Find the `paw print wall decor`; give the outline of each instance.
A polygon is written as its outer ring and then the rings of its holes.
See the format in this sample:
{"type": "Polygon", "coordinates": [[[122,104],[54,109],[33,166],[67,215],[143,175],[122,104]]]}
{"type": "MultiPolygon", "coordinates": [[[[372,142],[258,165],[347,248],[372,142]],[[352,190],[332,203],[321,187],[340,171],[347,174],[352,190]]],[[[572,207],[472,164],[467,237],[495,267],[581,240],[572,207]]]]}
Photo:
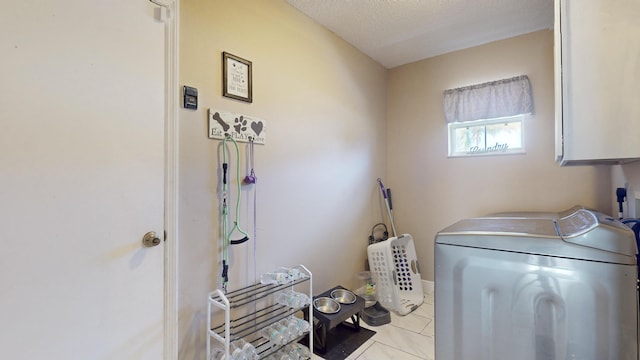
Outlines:
{"type": "Polygon", "coordinates": [[[208,137],[211,139],[224,139],[227,134],[234,138],[237,142],[248,142],[252,141],[256,144],[265,144],[266,134],[266,124],[264,120],[250,116],[209,109],[209,130],[208,137]]]}

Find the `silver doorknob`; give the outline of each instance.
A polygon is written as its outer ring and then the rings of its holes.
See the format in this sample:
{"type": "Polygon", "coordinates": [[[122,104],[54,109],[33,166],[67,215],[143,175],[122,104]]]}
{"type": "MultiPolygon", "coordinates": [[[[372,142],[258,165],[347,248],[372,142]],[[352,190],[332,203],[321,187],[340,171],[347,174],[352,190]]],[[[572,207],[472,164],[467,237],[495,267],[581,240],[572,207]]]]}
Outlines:
{"type": "Polygon", "coordinates": [[[152,231],[146,233],[143,238],[143,245],[146,247],[153,247],[158,245],[161,243],[161,239],[157,237],[156,233],[152,231]]]}

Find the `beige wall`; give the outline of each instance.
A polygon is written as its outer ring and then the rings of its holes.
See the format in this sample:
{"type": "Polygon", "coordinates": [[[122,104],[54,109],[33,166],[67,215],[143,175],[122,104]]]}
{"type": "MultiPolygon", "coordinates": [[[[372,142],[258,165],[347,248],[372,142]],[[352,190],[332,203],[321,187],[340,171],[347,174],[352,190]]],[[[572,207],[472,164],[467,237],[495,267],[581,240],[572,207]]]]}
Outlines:
{"type": "MultiPolygon", "coordinates": [[[[219,141],[207,139],[207,109],[211,108],[262,118],[267,122],[267,145],[255,147],[257,185],[257,223],[256,274],[278,267],[305,264],[314,274],[314,292],[318,293],[338,284],[350,286],[356,272],[363,270],[369,230],[382,214],[375,179],[386,174],[386,70],[282,1],[182,0],[181,5],[180,48],[180,84],[199,88],[199,104],[198,111],[180,110],[180,236],[179,251],[180,359],[204,359],[207,293],[218,286],[219,270],[219,141]],[[253,62],[253,104],[235,101],[221,96],[221,54],[224,50],[253,62]]],[[[253,243],[233,248],[230,288],[237,288],[254,280],[253,243]]],[[[243,187],[242,224],[253,235],[253,186],[243,187]]],[[[241,144],[244,161],[247,148],[241,144]]]]}
{"type": "Polygon", "coordinates": [[[484,215],[491,212],[524,210],[557,211],[579,204],[595,208],[607,213],[611,210],[611,179],[609,166],[559,167],[554,161],[553,33],[545,30],[428,59],[392,69],[389,73],[388,96],[388,187],[392,188],[395,220],[398,232],[413,234],[424,280],[433,280],[433,251],[434,237],[439,230],[462,218],[484,215]],[[469,158],[447,158],[447,129],[442,108],[442,93],[447,89],[520,75],[529,75],[533,91],[536,114],[525,123],[526,154],[469,158]]]}

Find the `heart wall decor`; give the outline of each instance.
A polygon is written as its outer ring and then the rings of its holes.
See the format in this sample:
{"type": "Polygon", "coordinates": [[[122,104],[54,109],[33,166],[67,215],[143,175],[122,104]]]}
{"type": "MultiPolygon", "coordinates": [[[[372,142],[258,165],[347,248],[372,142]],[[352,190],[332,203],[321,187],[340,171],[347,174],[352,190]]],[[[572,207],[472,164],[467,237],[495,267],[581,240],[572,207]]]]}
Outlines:
{"type": "Polygon", "coordinates": [[[264,127],[264,125],[263,121],[259,121],[257,122],[252,122],[251,124],[251,128],[257,136],[260,136],[264,127]]]}

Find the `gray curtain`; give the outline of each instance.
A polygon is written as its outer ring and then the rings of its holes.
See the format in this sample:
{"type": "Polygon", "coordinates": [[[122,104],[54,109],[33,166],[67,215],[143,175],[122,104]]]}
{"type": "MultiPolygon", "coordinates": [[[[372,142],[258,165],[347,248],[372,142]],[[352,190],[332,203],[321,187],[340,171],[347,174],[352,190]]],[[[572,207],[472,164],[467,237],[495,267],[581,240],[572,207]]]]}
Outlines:
{"type": "Polygon", "coordinates": [[[450,123],[513,116],[533,113],[533,101],[530,83],[527,75],[516,76],[516,77],[448,90],[444,91],[444,110],[446,121],[450,123]]]}

